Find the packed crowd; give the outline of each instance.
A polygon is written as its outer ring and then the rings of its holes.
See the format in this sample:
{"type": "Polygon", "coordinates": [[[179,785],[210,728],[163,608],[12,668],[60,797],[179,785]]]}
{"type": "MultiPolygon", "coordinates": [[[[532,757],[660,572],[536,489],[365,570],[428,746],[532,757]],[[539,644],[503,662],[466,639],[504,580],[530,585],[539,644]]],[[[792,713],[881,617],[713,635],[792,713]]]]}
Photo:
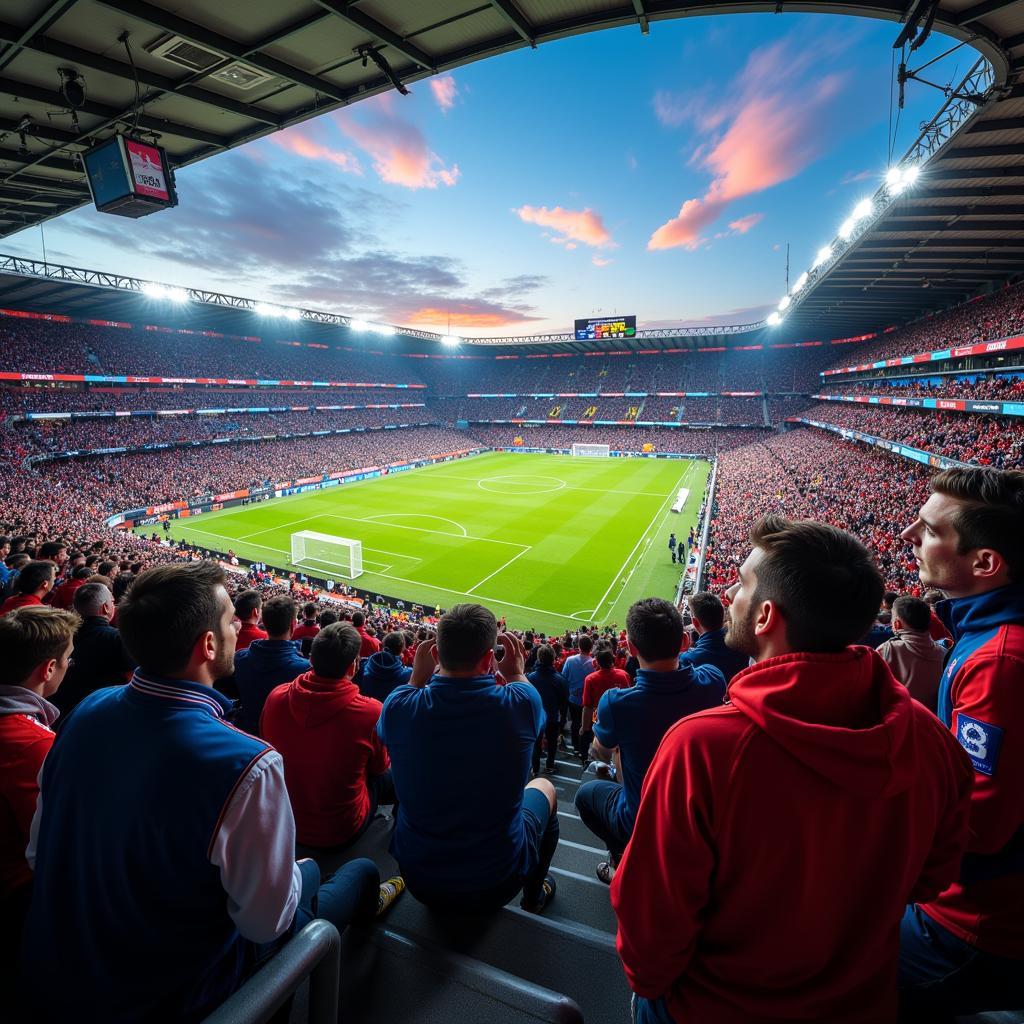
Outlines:
{"type": "Polygon", "coordinates": [[[856,430],[961,461],[1007,469],[1024,467],[1024,425],[1019,418],[958,413],[943,413],[934,411],[833,402],[821,402],[804,410],[799,414],[810,419],[856,430]]]}
{"type": "Polygon", "coordinates": [[[932,377],[885,379],[850,383],[825,381],[819,389],[820,393],[852,395],[961,399],[992,401],[1024,401],[1024,375],[1017,373],[999,373],[995,374],[978,374],[932,377]]]}

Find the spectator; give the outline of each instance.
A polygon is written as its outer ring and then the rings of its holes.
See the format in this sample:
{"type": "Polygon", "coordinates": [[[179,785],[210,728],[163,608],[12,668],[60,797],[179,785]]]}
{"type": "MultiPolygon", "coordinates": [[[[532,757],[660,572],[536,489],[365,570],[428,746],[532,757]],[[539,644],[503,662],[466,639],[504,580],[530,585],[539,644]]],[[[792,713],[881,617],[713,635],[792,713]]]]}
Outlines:
{"type": "Polygon", "coordinates": [[[727,685],[739,671],[749,666],[749,658],[742,652],[729,647],[725,642],[725,611],[723,603],[716,595],[706,592],[699,592],[688,599],[693,626],[698,638],[693,646],[678,657],[680,666],[687,664],[693,665],[708,664],[715,666],[722,672],[727,685]]]}
{"type": "Polygon", "coordinates": [[[5,592],[11,571],[6,564],[6,560],[10,554],[11,548],[11,538],[0,534],[0,596],[5,592]]]}
{"type": "Polygon", "coordinates": [[[53,590],[49,602],[53,606],[63,610],[70,610],[73,606],[74,596],[77,589],[84,585],[92,574],[92,570],[83,563],[75,567],[68,578],[53,590]]]}
{"type": "Polygon", "coordinates": [[[263,622],[269,634],[265,639],[254,639],[247,648],[235,653],[233,682],[238,692],[241,704],[236,724],[247,732],[257,735],[264,704],[271,691],[282,684],[290,681],[310,670],[310,662],[301,656],[298,643],[292,639],[296,609],[294,599],[285,595],[278,595],[267,601],[263,608],[263,622]]]}
{"type": "Polygon", "coordinates": [[[0,617],[17,608],[43,604],[43,600],[52,589],[55,581],[56,571],[55,563],[48,560],[37,560],[28,562],[20,571],[14,583],[14,593],[0,607],[0,617]]]}
{"type": "Polygon", "coordinates": [[[363,665],[359,680],[359,688],[360,692],[379,701],[383,702],[391,692],[399,686],[407,684],[412,674],[412,668],[405,666],[402,656],[405,648],[405,634],[399,631],[392,631],[385,636],[382,649],[371,655],[363,665]]]}
{"type": "Polygon", "coordinates": [[[352,623],[359,633],[361,638],[360,658],[367,658],[381,650],[381,646],[380,641],[375,637],[370,635],[365,628],[366,619],[364,613],[356,611],[352,617],[352,623]]]}
{"type": "Polygon", "coordinates": [[[554,669],[555,656],[553,650],[547,643],[536,647],[535,668],[527,677],[540,696],[546,719],[544,731],[535,744],[532,762],[532,772],[535,777],[539,773],[542,750],[546,747],[545,774],[555,774],[555,765],[561,726],[568,700],[568,684],[564,676],[554,669]]]}
{"type": "Polygon", "coordinates": [[[614,651],[610,647],[602,646],[595,655],[596,670],[585,678],[583,692],[583,712],[581,734],[581,742],[589,746],[593,738],[593,727],[594,715],[601,698],[608,690],[618,688],[627,688],[633,685],[633,681],[624,670],[616,668],[614,651]]]}
{"type": "Polygon", "coordinates": [[[31,889],[32,874],[25,857],[31,822],[37,804],[39,771],[54,739],[52,727],[60,711],[48,700],[60,685],[70,663],[77,617],[69,612],[43,607],[24,607],[0,618],[0,646],[4,653],[3,678],[6,684],[0,686],[0,922],[0,976],[6,980],[15,961],[31,889]]]}
{"type": "Polygon", "coordinates": [[[126,683],[134,667],[134,662],[125,650],[119,631],[110,625],[115,609],[112,593],[105,584],[86,583],[75,591],[73,607],[82,620],[74,637],[75,654],[73,663],[54,702],[61,712],[63,726],[71,712],[81,700],[98,689],[126,683]]]}
{"type": "Polygon", "coordinates": [[[262,610],[262,597],[257,590],[244,590],[235,597],[234,604],[235,614],[241,623],[238,634],[237,652],[245,651],[254,640],[268,640],[268,633],[259,627],[262,610]]]}
{"type": "Polygon", "coordinates": [[[583,719],[583,691],[585,678],[594,671],[596,666],[591,655],[593,641],[589,635],[583,633],[579,639],[579,653],[568,656],[561,668],[561,673],[568,683],[569,691],[569,703],[570,735],[573,751],[581,760],[585,769],[588,759],[587,751],[583,748],[581,738],[583,719]]]}
{"type": "Polygon", "coordinates": [[[293,632],[293,639],[300,641],[300,649],[303,656],[308,658],[312,640],[318,633],[320,628],[316,619],[318,608],[316,602],[307,602],[302,609],[302,620],[293,632]]]}
{"type": "Polygon", "coordinates": [[[495,663],[497,624],[493,614],[481,606],[461,603],[440,617],[436,643],[421,643],[417,649],[411,684],[393,691],[384,704],[377,730],[390,755],[400,810],[391,848],[416,899],[439,909],[460,912],[485,912],[498,909],[522,891],[522,908],[540,913],[555,895],[555,882],[547,872],[559,838],[555,789],[547,779],[529,780],[533,750],[546,722],[541,698],[525,676],[522,643],[511,633],[501,634],[502,660],[495,663]],[[497,685],[494,672],[499,671],[507,684],[497,685]]]}
{"type": "Polygon", "coordinates": [[[944,892],[915,897],[902,921],[900,964],[901,1009],[907,1021],[930,1020],[985,1010],[1018,1009],[1024,1000],[1024,874],[1020,853],[1024,824],[1024,748],[1019,741],[1024,723],[1024,472],[954,468],[932,478],[932,493],[902,537],[912,545],[923,586],[941,588],[950,598],[938,608],[956,640],[938,688],[938,717],[968,754],[975,770],[967,853],[956,877],[944,892]]]}
{"type": "Polygon", "coordinates": [[[928,589],[922,595],[922,599],[928,604],[930,611],[930,620],[929,633],[932,639],[947,647],[952,646],[953,638],[949,630],[939,617],[936,611],[936,606],[946,598],[940,589],[928,589]]]}
{"type": "Polygon", "coordinates": [[[939,681],[942,674],[945,652],[929,635],[931,609],[923,600],[909,596],[901,596],[895,600],[893,608],[893,623],[894,637],[877,648],[879,654],[889,666],[895,678],[906,686],[913,697],[936,714],[939,681]]]}
{"type": "Polygon", "coordinates": [[[837,528],[771,516],[758,522],[751,534],[752,548],[732,589],[728,642],[756,662],[732,681],[729,705],[685,718],[669,730],[648,773],[636,826],[610,892],[619,923],[618,949],[636,997],[637,1022],[823,1020],[836,1024],[895,1020],[896,927],[907,895],[935,894],[957,876],[965,841],[971,774],[963,753],[931,714],[911,699],[873,650],[850,646],[868,629],[881,601],[883,582],[864,545],[837,528]]]}
{"type": "Polygon", "coordinates": [[[594,738],[589,755],[597,761],[615,765],[619,783],[601,780],[588,781],[578,789],[574,802],[584,824],[608,846],[609,858],[597,866],[597,877],[609,885],[634,828],[644,777],[666,730],[680,718],[723,703],[726,683],[720,670],[711,665],[679,666],[678,659],[684,633],[681,615],[673,604],[655,597],[635,602],[627,613],[626,628],[629,651],[637,656],[639,665],[634,687],[608,690],[601,698],[593,725],[594,738]]]}
{"type": "Polygon", "coordinates": [[[395,796],[388,756],[375,731],[382,703],[360,693],[353,681],[362,637],[349,623],[336,623],[321,631],[313,641],[310,656],[311,671],[273,690],[267,699],[260,722],[260,733],[283,756],[286,782],[295,818],[297,840],[307,847],[332,848],[350,845],[368,828],[380,804],[394,804],[395,796]]]}
{"type": "Polygon", "coordinates": [[[353,920],[372,920],[379,900],[379,875],[371,861],[353,861],[321,887],[315,863],[294,861],[294,825],[279,754],[263,742],[225,724],[226,702],[212,686],[231,666],[235,643],[234,614],[219,565],[202,562],[151,568],[137,579],[119,612],[125,644],[140,666],[129,686],[99,691],[82,702],[45,762],[27,857],[36,874],[21,963],[25,990],[31,992],[34,1019],[200,1020],[221,1002],[316,912],[343,928],[353,920]]]}

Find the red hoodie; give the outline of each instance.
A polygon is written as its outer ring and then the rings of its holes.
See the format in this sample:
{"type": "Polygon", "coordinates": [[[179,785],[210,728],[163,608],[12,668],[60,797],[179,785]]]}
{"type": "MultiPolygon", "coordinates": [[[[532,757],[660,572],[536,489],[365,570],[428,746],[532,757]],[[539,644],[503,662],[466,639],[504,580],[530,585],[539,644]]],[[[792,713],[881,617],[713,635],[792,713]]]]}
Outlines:
{"type": "Polygon", "coordinates": [[[260,722],[260,734],[280,752],[284,761],[285,779],[295,819],[297,840],[304,845],[323,848],[341,845],[353,837],[365,821],[371,803],[365,782],[368,775],[379,775],[390,767],[389,757],[375,730],[382,706],[379,701],[362,695],[351,679],[329,680],[310,672],[274,689],[265,703],[260,722]]]}
{"type": "Polygon", "coordinates": [[[634,833],[611,887],[611,898],[619,920],[618,949],[634,992],[651,999],[664,996],[676,1024],[749,1024],[780,1020],[859,1024],[882,1024],[896,1020],[899,923],[907,902],[931,898],[957,876],[965,845],[973,770],[963,751],[934,715],[912,700],[874,650],[857,646],[839,654],[792,654],[769,659],[736,674],[729,687],[730,704],[681,719],[666,735],[647,774],[634,833]]]}

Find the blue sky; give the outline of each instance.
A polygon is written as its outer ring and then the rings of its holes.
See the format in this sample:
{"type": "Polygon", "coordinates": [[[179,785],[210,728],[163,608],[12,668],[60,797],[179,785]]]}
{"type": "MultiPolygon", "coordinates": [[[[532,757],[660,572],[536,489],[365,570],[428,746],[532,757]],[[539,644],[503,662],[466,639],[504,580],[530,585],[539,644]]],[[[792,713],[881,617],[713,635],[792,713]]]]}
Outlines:
{"type": "MultiPolygon", "coordinates": [[[[574,316],[637,313],[642,326],[749,322],[763,316],[784,293],[785,245],[791,244],[792,279],[807,267],[859,199],[873,192],[887,166],[893,24],[841,17],[788,14],[728,16],[653,23],[647,38],[636,27],[597,32],[484,61],[415,85],[409,98],[389,93],[177,172],[180,207],[136,222],[83,210],[45,225],[48,259],[466,335],[542,333],[569,329],[574,316]]],[[[899,157],[943,101],[940,92],[910,83],[894,150],[899,157]]],[[[929,70],[940,83],[964,75],[976,55],[967,46],[929,70]]],[[[34,227],[7,240],[8,251],[39,257],[41,231],[34,227]]],[[[937,35],[916,56],[919,64],[951,45],[937,35]]]]}

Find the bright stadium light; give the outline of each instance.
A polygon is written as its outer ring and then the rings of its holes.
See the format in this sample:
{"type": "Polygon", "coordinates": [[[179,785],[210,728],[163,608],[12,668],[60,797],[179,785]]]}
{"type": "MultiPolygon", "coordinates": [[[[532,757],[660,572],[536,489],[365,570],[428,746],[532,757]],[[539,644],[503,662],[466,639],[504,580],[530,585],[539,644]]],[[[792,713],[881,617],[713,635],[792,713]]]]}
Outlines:
{"type": "Polygon", "coordinates": [[[852,214],[852,219],[858,221],[870,216],[874,211],[873,203],[870,199],[866,198],[860,201],[855,207],[852,214]]]}
{"type": "Polygon", "coordinates": [[[290,321],[298,321],[301,317],[301,310],[292,307],[288,307],[283,310],[283,317],[290,321]]]}
{"type": "Polygon", "coordinates": [[[189,296],[187,290],[183,288],[169,286],[165,288],[165,297],[170,301],[174,303],[183,303],[188,301],[189,296]]]}
{"type": "Polygon", "coordinates": [[[167,290],[165,286],[154,282],[143,282],[141,289],[143,294],[152,299],[163,299],[167,297],[167,290]]]}
{"type": "Polygon", "coordinates": [[[841,239],[846,240],[850,238],[856,226],[856,222],[854,218],[849,218],[840,226],[838,234],[841,239]]]}
{"type": "Polygon", "coordinates": [[[892,189],[902,186],[903,178],[903,172],[901,168],[897,167],[891,167],[888,171],[886,177],[886,183],[889,188],[892,189]]]}
{"type": "Polygon", "coordinates": [[[390,325],[374,323],[367,324],[367,329],[373,333],[384,336],[392,336],[397,333],[395,328],[390,325]]]}
{"type": "Polygon", "coordinates": [[[920,169],[918,165],[911,164],[903,169],[903,181],[906,186],[910,186],[917,182],[920,175],[920,169]]]}
{"type": "Polygon", "coordinates": [[[356,332],[367,332],[370,328],[369,323],[363,320],[358,319],[354,319],[349,322],[349,329],[356,332]]]}
{"type": "Polygon", "coordinates": [[[910,164],[904,167],[895,166],[889,169],[886,176],[886,184],[890,193],[896,195],[915,183],[919,176],[920,170],[916,164],[910,164]]]}
{"type": "Polygon", "coordinates": [[[782,299],[777,307],[779,312],[784,312],[790,305],[792,300],[790,296],[786,294],[782,299]]]}
{"type": "Polygon", "coordinates": [[[779,312],[771,312],[766,319],[767,324],[774,327],[780,325],[784,319],[779,312]]]}
{"type": "Polygon", "coordinates": [[[812,269],[815,269],[829,260],[833,254],[832,246],[824,246],[817,253],[812,269]]]}
{"type": "Polygon", "coordinates": [[[253,312],[260,317],[269,318],[276,317],[278,314],[277,308],[267,303],[257,303],[253,308],[253,312]]]}
{"type": "Polygon", "coordinates": [[[445,335],[441,337],[441,343],[446,346],[453,347],[461,344],[463,338],[452,335],[445,335]]]}
{"type": "Polygon", "coordinates": [[[805,270],[797,279],[792,286],[792,293],[795,294],[799,292],[806,285],[809,275],[805,270]]]}

